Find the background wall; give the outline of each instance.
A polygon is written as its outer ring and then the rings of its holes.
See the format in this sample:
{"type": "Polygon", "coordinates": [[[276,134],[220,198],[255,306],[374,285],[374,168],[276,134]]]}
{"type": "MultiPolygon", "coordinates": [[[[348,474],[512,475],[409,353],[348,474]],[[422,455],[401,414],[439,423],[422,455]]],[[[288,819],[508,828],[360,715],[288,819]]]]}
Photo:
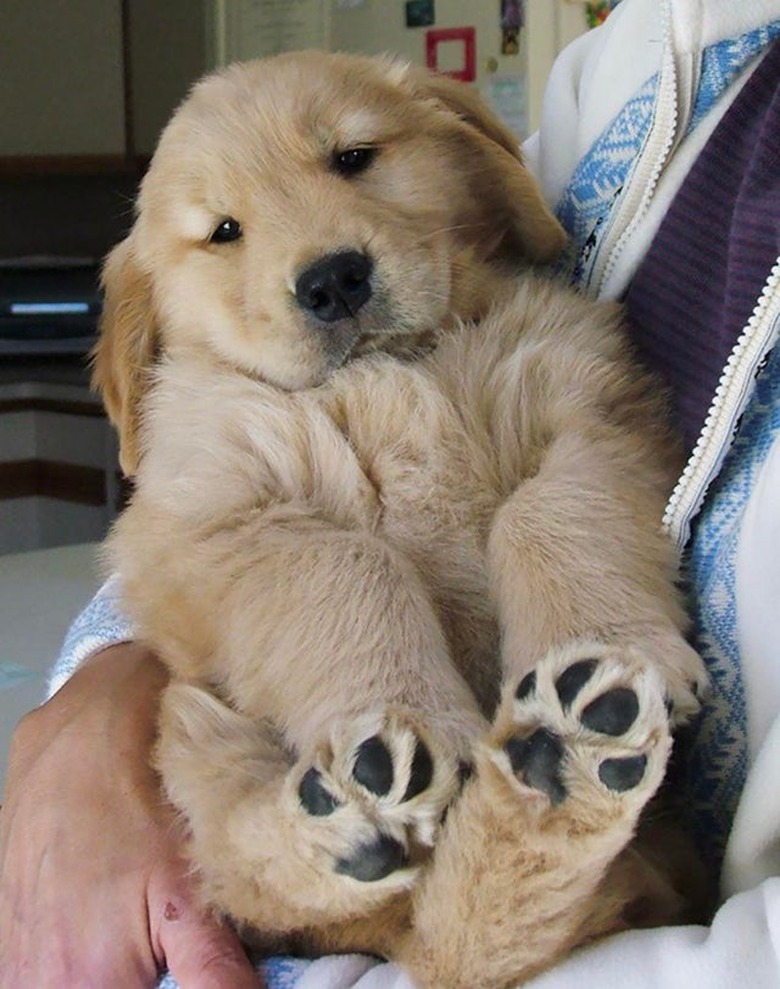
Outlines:
{"type": "MultiPolygon", "coordinates": [[[[436,28],[472,26],[476,29],[476,84],[489,99],[492,77],[520,76],[527,101],[525,117],[529,129],[535,129],[538,123],[541,98],[548,73],[557,52],[585,29],[584,5],[578,0],[526,0],[522,5],[525,23],[520,33],[519,52],[515,55],[503,54],[501,40],[501,0],[435,0],[436,28]]],[[[401,0],[363,0],[356,7],[334,1],[332,15],[331,46],[336,49],[377,53],[387,50],[401,52],[417,64],[425,64],[425,28],[408,28],[405,23],[405,3],[401,0]]],[[[444,64],[445,69],[455,67],[444,64]]]]}
{"type": "MultiPolygon", "coordinates": [[[[405,0],[220,0],[214,0],[215,54],[220,64],[297,47],[319,47],[372,54],[394,52],[416,64],[425,65],[427,26],[408,27],[405,0]]],[[[537,127],[543,91],[549,70],[558,51],[586,29],[585,4],[579,0],[519,0],[517,6],[524,22],[516,54],[502,52],[501,0],[433,0],[434,30],[469,26],[476,31],[476,85],[489,100],[497,91],[496,80],[502,81],[504,94],[510,92],[507,83],[515,81],[511,90],[523,104],[512,112],[513,123],[522,118],[526,132],[537,127]]],[[[456,49],[454,44],[442,48],[444,70],[459,68],[460,54],[448,54],[447,48],[456,49]]]]}

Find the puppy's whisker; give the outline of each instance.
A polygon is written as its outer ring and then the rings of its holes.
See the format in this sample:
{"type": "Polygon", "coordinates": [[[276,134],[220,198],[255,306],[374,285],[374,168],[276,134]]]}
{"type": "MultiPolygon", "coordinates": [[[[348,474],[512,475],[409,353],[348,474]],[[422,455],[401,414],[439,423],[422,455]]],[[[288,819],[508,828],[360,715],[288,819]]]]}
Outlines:
{"type": "Polygon", "coordinates": [[[463,231],[473,230],[478,225],[471,223],[467,224],[456,224],[448,226],[443,226],[437,229],[427,232],[419,237],[419,241],[423,243],[441,236],[445,234],[453,233],[463,231]]]}

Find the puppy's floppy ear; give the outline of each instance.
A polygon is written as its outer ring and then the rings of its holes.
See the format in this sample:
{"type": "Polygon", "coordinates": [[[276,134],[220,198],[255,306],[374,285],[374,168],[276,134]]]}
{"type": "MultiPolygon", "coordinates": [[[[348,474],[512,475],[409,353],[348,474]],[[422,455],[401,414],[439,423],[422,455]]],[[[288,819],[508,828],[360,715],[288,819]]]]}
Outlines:
{"type": "Polygon", "coordinates": [[[533,263],[549,263],[556,259],[565,245],[566,234],[547,205],[534,178],[524,166],[518,139],[500,120],[475,90],[462,82],[414,68],[409,68],[406,83],[419,98],[435,100],[459,120],[461,138],[464,142],[464,163],[471,171],[474,196],[485,208],[487,217],[492,216],[497,241],[501,247],[520,253],[533,263]]]}
{"type": "Polygon", "coordinates": [[[104,306],[98,342],[92,354],[93,367],[92,386],[101,392],[109,416],[119,433],[121,466],[127,476],[134,475],[139,461],[139,429],[142,399],[147,387],[150,368],[154,359],[158,334],[152,300],[151,277],[139,267],[134,255],[134,243],[132,234],[110,252],[103,267],[104,306]]]}

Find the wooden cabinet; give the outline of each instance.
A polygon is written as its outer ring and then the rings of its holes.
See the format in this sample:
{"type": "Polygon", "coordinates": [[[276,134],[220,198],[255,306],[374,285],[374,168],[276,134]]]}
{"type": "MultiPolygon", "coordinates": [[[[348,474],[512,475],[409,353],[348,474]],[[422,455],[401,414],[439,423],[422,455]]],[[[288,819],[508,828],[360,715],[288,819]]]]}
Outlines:
{"type": "Polygon", "coordinates": [[[80,0],[58,4],[50,0],[0,0],[0,30],[2,34],[2,72],[0,76],[0,156],[123,156],[125,143],[121,5],[119,0],[80,0]]]}
{"type": "Polygon", "coordinates": [[[0,172],[17,174],[52,171],[109,171],[134,165],[152,153],[159,131],[191,84],[207,67],[207,12],[212,0],[60,0],[0,0],[0,172]]]}
{"type": "MultiPolygon", "coordinates": [[[[96,397],[90,393],[86,385],[36,379],[34,371],[30,380],[0,382],[0,554],[102,539],[116,512],[120,498],[116,438],[96,397]]],[[[68,367],[68,377],[75,373],[68,367]]]]}

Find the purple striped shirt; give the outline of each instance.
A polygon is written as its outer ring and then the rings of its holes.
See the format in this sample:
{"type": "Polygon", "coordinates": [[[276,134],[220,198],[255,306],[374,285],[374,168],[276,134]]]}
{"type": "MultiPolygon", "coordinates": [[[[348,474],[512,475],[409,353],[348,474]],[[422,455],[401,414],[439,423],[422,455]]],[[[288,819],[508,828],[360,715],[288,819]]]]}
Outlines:
{"type": "Polygon", "coordinates": [[[631,285],[625,300],[634,338],[644,361],[658,371],[671,386],[675,412],[688,450],[694,447],[728,356],[751,315],[762,287],[780,252],[780,38],[773,43],[709,139],[681,187],[631,285]]]}

